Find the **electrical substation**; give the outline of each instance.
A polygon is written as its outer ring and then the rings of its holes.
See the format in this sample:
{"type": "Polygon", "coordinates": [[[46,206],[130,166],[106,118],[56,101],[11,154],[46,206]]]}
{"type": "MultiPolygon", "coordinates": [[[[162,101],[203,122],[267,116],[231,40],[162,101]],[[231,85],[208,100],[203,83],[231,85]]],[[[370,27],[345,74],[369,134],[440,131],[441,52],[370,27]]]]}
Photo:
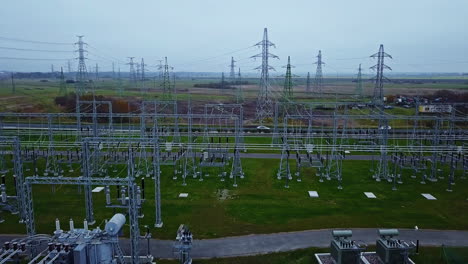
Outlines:
{"type": "MultiPolygon", "coordinates": [[[[415,101],[413,115],[388,113],[384,93],[385,71],[390,69],[384,62],[392,58],[381,44],[371,57],[376,59],[371,100],[363,99],[363,80],[360,64],[356,82],[356,101],[339,100],[325,93],[322,52],[318,50],[315,79],[307,74],[306,91],[314,100],[296,100],[294,96],[292,66],[289,56],[282,92],[272,90],[269,59],[279,59],[270,50],[275,47],[265,27],[262,40],[256,44],[262,51],[252,57],[261,59],[259,84],[253,112],[246,112],[247,99],[240,70],[236,70],[235,60],[231,56],[229,82],[222,80],[221,85],[228,83],[234,87],[232,103],[195,104],[189,91],[182,100],[175,86],[175,77],[166,57],[158,66],[162,94],[157,99],[146,95],[149,89],[142,81],[149,76],[144,59],[128,58],[129,78],[134,93],[141,97],[129,103],[129,111],[116,112],[112,101],[99,99],[96,84],[90,81],[91,70],[86,65],[86,44],[82,35],[76,41],[78,66],[74,78],[74,112],[0,112],[0,209],[3,214],[15,215],[25,228],[25,235],[4,243],[0,256],[0,263],[110,263],[151,263],[155,261],[149,246],[153,237],[164,224],[165,214],[160,179],[169,179],[183,186],[224,182],[234,189],[241,189],[244,182],[257,176],[246,169],[245,160],[262,153],[276,155],[277,167],[271,181],[282,184],[284,193],[294,188],[292,182],[301,184],[304,178],[315,177],[320,184],[333,183],[336,193],[347,188],[343,167],[354,165],[345,162],[351,155],[360,155],[371,163],[366,176],[375,180],[375,185],[387,184],[395,192],[410,179],[415,179],[421,184],[437,184],[437,188],[452,192],[456,182],[466,181],[468,166],[467,103],[444,103],[445,111],[435,111],[429,115],[420,110],[426,103],[415,101]],[[60,186],[75,186],[83,198],[84,208],[73,208],[84,212],[86,218],[64,224],[57,220],[54,234],[39,234],[36,220],[39,215],[34,203],[37,198],[35,186],[50,186],[52,193],[60,193],[60,186]],[[116,213],[108,220],[95,217],[102,208],[111,209],[116,213]],[[123,248],[119,243],[123,236],[129,238],[128,248],[123,248]],[[95,200],[94,193],[103,191],[105,201],[95,200]],[[154,218],[143,232],[141,222],[154,218]],[[163,173],[162,166],[171,170],[168,176],[163,173]],[[263,137],[265,141],[255,142],[252,137],[263,137]],[[106,221],[104,230],[97,226],[102,221],[106,221]]],[[[333,230],[329,255],[316,255],[319,263],[414,263],[408,258],[415,247],[414,243],[399,240],[397,229],[378,230],[375,253],[366,252],[367,244],[352,240],[352,230],[333,230]],[[326,262],[320,258],[327,258],[334,262],[326,262]]],[[[193,227],[180,223],[172,250],[173,256],[183,264],[191,264],[197,241],[192,238],[193,227]]],[[[116,95],[125,93],[119,68],[117,77],[113,65],[116,95]]],[[[67,94],[64,74],[61,68],[60,81],[60,94],[67,94]]],[[[95,83],[99,78],[99,66],[95,65],[95,83]]]]}

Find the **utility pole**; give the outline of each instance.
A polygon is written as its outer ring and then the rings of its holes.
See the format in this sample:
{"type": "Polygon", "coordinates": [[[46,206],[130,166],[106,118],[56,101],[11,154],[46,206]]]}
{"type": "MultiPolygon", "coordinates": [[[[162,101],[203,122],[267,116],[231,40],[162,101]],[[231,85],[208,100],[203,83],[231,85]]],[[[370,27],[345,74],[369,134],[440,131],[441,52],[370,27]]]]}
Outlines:
{"type": "Polygon", "coordinates": [[[59,95],[65,95],[67,94],[67,90],[66,86],[64,73],[63,71],[63,67],[61,67],[60,78],[60,84],[59,95]]]}
{"type": "Polygon", "coordinates": [[[292,97],[293,96],[292,85],[292,76],[291,71],[290,56],[288,56],[288,62],[286,66],[286,72],[284,85],[283,92],[283,97],[285,101],[289,101],[292,97]]]}
{"type": "Polygon", "coordinates": [[[314,64],[318,65],[317,66],[314,84],[314,92],[318,94],[319,97],[322,97],[323,93],[323,80],[322,65],[326,64],[322,61],[322,57],[321,50],[319,50],[319,52],[317,56],[317,60],[314,64]]]}
{"type": "Polygon", "coordinates": [[[306,86],[306,92],[308,95],[311,91],[311,83],[310,76],[310,72],[307,73],[306,86]]]}
{"type": "Polygon", "coordinates": [[[165,57],[165,63],[163,67],[163,81],[161,85],[162,85],[163,89],[163,100],[172,100],[173,98],[173,94],[172,87],[171,83],[169,70],[169,66],[167,62],[167,57],[165,57]]]}
{"type": "Polygon", "coordinates": [[[361,64],[359,64],[358,72],[357,77],[356,92],[356,96],[361,99],[363,91],[362,82],[362,73],[361,64]]]}
{"type": "Polygon", "coordinates": [[[269,69],[274,70],[274,67],[269,66],[268,61],[269,58],[275,58],[279,59],[279,57],[273,54],[269,53],[269,47],[275,47],[275,44],[268,40],[268,35],[267,28],[264,28],[263,40],[254,45],[262,48],[262,53],[252,56],[251,58],[262,57],[262,65],[254,69],[261,69],[260,87],[259,92],[257,97],[256,108],[256,118],[262,125],[265,118],[271,117],[273,114],[273,103],[270,94],[269,69]]]}
{"type": "Polygon", "coordinates": [[[235,62],[236,62],[233,57],[231,57],[230,72],[230,79],[233,84],[235,81],[236,76],[235,75],[235,62]]]}
{"type": "Polygon", "coordinates": [[[238,74],[238,83],[236,95],[236,100],[237,104],[240,104],[244,102],[244,100],[242,88],[242,81],[240,68],[239,67],[238,74]]]}
{"type": "Polygon", "coordinates": [[[373,102],[375,106],[379,107],[383,106],[383,99],[384,95],[383,88],[383,84],[384,80],[388,80],[387,78],[383,76],[383,70],[386,69],[391,70],[391,68],[384,64],[384,58],[387,57],[392,58],[392,56],[384,52],[384,48],[383,44],[381,44],[379,50],[379,52],[372,55],[369,57],[376,58],[378,59],[377,64],[371,67],[370,69],[376,70],[377,74],[375,78],[375,82],[373,98],[373,102]]]}
{"type": "Polygon", "coordinates": [[[113,61],[112,64],[112,79],[115,80],[116,75],[115,70],[115,66],[113,61]]]}
{"type": "Polygon", "coordinates": [[[54,69],[54,65],[52,63],[51,66],[51,73],[54,74],[55,73],[54,69]]]}

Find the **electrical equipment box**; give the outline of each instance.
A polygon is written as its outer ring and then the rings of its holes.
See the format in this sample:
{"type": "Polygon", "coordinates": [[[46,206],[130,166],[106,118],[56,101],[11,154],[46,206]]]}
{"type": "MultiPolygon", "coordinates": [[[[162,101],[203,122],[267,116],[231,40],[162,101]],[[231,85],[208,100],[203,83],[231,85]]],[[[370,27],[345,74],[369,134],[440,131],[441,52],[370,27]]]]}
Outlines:
{"type": "Polygon", "coordinates": [[[409,251],[412,247],[412,245],[406,243],[406,242],[393,238],[399,236],[399,231],[396,229],[382,229],[378,231],[378,233],[380,238],[376,241],[376,252],[380,260],[385,264],[402,264],[407,262],[409,251]]]}
{"type": "Polygon", "coordinates": [[[333,239],[330,246],[331,250],[331,255],[334,263],[339,264],[360,264],[360,258],[361,252],[365,249],[360,245],[354,241],[350,239],[352,236],[352,230],[332,230],[333,239]]]}

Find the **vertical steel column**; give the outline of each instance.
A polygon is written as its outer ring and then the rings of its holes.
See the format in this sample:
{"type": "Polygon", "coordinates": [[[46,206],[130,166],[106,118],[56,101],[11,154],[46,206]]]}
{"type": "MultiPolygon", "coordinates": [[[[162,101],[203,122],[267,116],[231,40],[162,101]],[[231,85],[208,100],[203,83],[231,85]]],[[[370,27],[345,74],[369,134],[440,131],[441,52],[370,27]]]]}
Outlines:
{"type": "Polygon", "coordinates": [[[153,166],[154,180],[155,188],[154,186],[155,194],[155,215],[156,213],[155,227],[161,228],[163,225],[161,213],[161,202],[160,181],[160,177],[161,173],[160,168],[160,156],[159,139],[157,119],[154,117],[153,124],[153,129],[152,133],[153,143],[153,166]]]}
{"type": "Polygon", "coordinates": [[[83,177],[88,180],[88,183],[84,186],[85,194],[85,201],[86,219],[90,225],[94,224],[95,222],[93,210],[93,206],[92,189],[91,182],[89,181],[92,175],[91,169],[90,166],[90,157],[91,155],[89,149],[89,144],[88,140],[85,139],[82,144],[83,148],[82,167],[82,169],[83,177]]]}

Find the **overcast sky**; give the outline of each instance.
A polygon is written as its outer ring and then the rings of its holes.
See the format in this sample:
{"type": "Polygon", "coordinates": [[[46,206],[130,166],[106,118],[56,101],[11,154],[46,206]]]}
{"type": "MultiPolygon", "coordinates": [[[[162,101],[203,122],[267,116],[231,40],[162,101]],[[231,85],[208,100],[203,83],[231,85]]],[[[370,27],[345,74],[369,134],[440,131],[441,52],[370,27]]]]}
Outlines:
{"type": "Polygon", "coordinates": [[[389,1],[367,0],[321,0],[238,0],[234,1],[214,0],[44,0],[5,0],[0,2],[0,70],[23,71],[49,71],[53,63],[56,69],[67,64],[66,59],[72,59],[73,70],[77,68],[73,44],[44,44],[7,40],[7,38],[57,43],[74,43],[77,35],[85,35],[84,40],[90,44],[87,64],[89,69],[98,63],[101,70],[111,70],[111,60],[120,65],[122,71],[128,71],[127,57],[132,56],[140,60],[142,56],[150,67],[158,64],[158,60],[166,56],[176,71],[199,71],[228,72],[231,55],[238,61],[237,65],[244,71],[252,71],[261,61],[248,58],[262,51],[252,46],[261,40],[264,26],[268,28],[269,38],[277,46],[270,50],[281,59],[270,63],[282,74],[289,55],[297,73],[315,72],[315,61],[318,50],[322,50],[325,74],[356,72],[359,63],[363,63],[364,73],[375,61],[367,57],[378,51],[379,45],[384,44],[386,52],[392,55],[394,59],[385,61],[396,72],[468,72],[468,0],[393,0],[389,1]],[[11,48],[45,50],[39,51],[11,50],[11,48]],[[20,60],[11,58],[48,59],[55,60],[20,60]]]}

